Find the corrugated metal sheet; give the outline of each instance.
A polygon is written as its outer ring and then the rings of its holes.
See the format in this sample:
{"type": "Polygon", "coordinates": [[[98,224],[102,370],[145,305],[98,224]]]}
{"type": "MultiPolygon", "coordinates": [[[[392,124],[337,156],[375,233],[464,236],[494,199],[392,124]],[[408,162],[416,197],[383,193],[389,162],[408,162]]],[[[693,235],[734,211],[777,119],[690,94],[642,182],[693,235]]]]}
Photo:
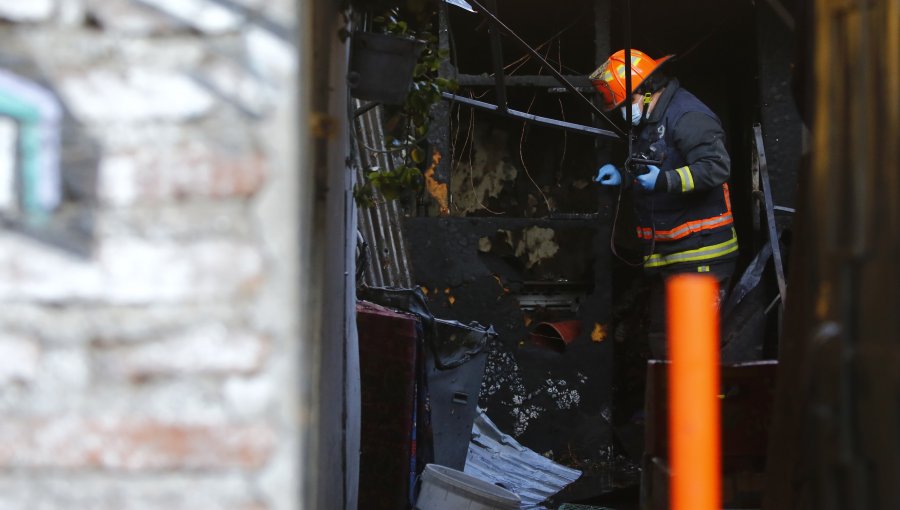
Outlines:
{"type": "MultiPolygon", "coordinates": [[[[386,202],[376,190],[376,205],[370,208],[358,208],[359,230],[367,246],[367,255],[364,281],[368,286],[409,288],[413,285],[410,267],[406,252],[401,225],[402,212],[396,201],[386,202]]],[[[376,106],[355,117],[353,125],[354,135],[352,140],[355,157],[356,181],[362,182],[365,169],[372,168],[392,169],[400,162],[399,153],[387,151],[384,145],[384,136],[382,126],[382,106],[376,106]]],[[[359,100],[352,100],[351,105],[357,110],[364,107],[365,103],[359,100]]]]}
{"type": "Polygon", "coordinates": [[[480,408],[473,424],[473,436],[469,446],[464,472],[486,481],[497,484],[515,493],[522,499],[522,510],[545,508],[539,504],[557,493],[580,477],[582,473],[577,470],[558,464],[523,446],[510,436],[501,432],[480,408]]]}

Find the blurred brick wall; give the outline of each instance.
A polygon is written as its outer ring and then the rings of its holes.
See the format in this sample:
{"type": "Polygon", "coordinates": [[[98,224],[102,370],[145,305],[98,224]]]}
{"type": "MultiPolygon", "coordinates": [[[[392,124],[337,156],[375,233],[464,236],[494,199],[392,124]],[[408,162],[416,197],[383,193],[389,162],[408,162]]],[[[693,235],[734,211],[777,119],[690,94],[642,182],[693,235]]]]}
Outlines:
{"type": "Polygon", "coordinates": [[[21,234],[0,229],[0,509],[79,509],[256,510],[297,508],[299,445],[297,311],[293,139],[296,49],[292,43],[296,10],[293,0],[0,0],[0,63],[24,61],[53,92],[84,133],[100,147],[91,255],[80,257],[21,234]]]}

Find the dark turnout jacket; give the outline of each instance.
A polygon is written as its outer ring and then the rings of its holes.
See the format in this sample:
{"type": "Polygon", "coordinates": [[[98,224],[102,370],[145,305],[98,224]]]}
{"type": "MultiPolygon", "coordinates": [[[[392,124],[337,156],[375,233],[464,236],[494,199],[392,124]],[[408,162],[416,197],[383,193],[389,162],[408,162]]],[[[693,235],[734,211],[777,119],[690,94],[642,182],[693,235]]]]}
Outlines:
{"type": "Polygon", "coordinates": [[[713,263],[737,257],[738,244],[734,227],[727,182],[730,172],[730,159],[724,145],[724,131],[718,118],[710,109],[673,79],[662,92],[647,120],[638,127],[634,150],[641,157],[662,161],[656,189],[648,192],[638,186],[633,186],[634,200],[638,223],[636,232],[646,247],[644,267],[650,271],[673,265],[713,263]]]}

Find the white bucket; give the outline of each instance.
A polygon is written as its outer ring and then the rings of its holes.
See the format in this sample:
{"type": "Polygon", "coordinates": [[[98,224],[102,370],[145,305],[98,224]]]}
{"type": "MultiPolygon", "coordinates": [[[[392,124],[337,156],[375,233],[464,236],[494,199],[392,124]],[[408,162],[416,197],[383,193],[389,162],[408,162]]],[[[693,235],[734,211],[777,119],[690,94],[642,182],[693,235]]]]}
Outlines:
{"type": "Polygon", "coordinates": [[[519,510],[521,504],[519,496],[507,490],[457,470],[434,464],[427,464],[421,476],[422,485],[413,510],[519,510]]]}

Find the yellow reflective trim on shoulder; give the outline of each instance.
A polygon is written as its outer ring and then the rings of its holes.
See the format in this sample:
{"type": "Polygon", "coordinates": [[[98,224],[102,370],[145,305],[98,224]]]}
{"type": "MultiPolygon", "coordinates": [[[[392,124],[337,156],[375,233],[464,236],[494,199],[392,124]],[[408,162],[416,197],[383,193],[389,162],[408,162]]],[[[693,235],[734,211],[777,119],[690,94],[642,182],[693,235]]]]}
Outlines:
{"type": "Polygon", "coordinates": [[[705,272],[709,272],[710,270],[710,266],[706,265],[702,265],[704,266],[700,266],[697,268],[697,272],[703,273],[705,272]]]}
{"type": "Polygon", "coordinates": [[[653,254],[645,258],[644,266],[648,268],[660,267],[677,263],[691,262],[714,259],[732,253],[738,250],[738,242],[734,228],[732,227],[732,237],[725,242],[696,249],[664,255],[658,254],[653,254]]]}

